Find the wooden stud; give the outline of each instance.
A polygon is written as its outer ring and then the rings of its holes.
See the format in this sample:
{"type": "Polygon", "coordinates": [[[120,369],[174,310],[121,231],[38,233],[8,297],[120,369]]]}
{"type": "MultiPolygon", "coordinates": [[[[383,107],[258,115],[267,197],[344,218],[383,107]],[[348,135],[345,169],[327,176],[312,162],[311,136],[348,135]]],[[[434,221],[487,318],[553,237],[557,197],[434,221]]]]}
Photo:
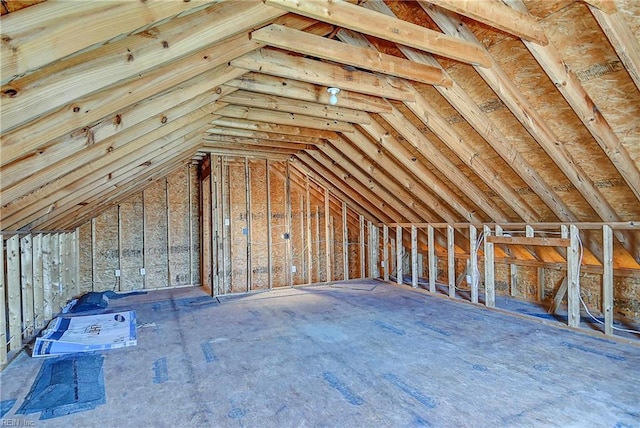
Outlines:
{"type": "Polygon", "coordinates": [[[266,168],[266,174],[265,181],[266,179],[267,207],[267,218],[268,222],[267,226],[268,230],[267,235],[267,246],[268,278],[268,286],[269,290],[273,289],[273,263],[272,252],[273,248],[272,225],[271,200],[271,176],[270,171],[271,165],[269,160],[265,160],[266,168]]]}
{"type": "Polygon", "coordinates": [[[437,266],[437,261],[435,251],[434,226],[428,224],[428,263],[429,285],[429,290],[432,294],[436,292],[437,266]]]}
{"type": "Polygon", "coordinates": [[[448,281],[448,289],[449,297],[454,298],[456,297],[455,280],[456,282],[455,271],[455,249],[454,234],[455,230],[451,225],[447,225],[447,251],[448,281]]]}
{"type": "MultiPolygon", "coordinates": [[[[53,318],[52,299],[52,289],[54,280],[52,276],[53,272],[52,234],[45,234],[43,237],[42,249],[43,248],[42,254],[43,296],[43,314],[45,322],[53,318]]],[[[94,250],[95,246],[93,242],[92,247],[92,265],[95,266],[95,261],[94,250]]],[[[92,291],[95,283],[94,277],[95,273],[95,268],[92,268],[92,291]]],[[[93,230],[96,222],[92,221],[92,240],[94,235],[93,230]]]]}
{"type": "Polygon", "coordinates": [[[359,243],[360,249],[359,253],[360,257],[360,278],[366,278],[366,254],[367,254],[365,246],[366,245],[365,238],[365,220],[362,214],[359,217],[359,243]]]}
{"type": "MultiPolygon", "coordinates": [[[[188,216],[189,250],[188,256],[189,270],[189,285],[195,285],[193,266],[194,257],[193,226],[193,203],[192,205],[193,198],[192,179],[191,181],[193,165],[189,164],[187,168],[187,187],[188,209],[188,216]]],[[[144,249],[144,241],[142,245],[144,249]]],[[[143,260],[143,266],[144,264],[144,258],[143,260]]]]}
{"type": "Polygon", "coordinates": [[[320,245],[320,217],[319,208],[320,207],[316,206],[315,219],[316,219],[315,226],[315,244],[316,260],[318,261],[317,266],[318,266],[317,271],[317,281],[319,282],[321,281],[322,267],[321,269],[320,250],[321,246],[320,245]]]}
{"type": "Polygon", "coordinates": [[[308,264],[307,271],[307,283],[311,284],[313,281],[313,270],[315,265],[313,261],[313,247],[312,224],[311,203],[310,180],[309,176],[305,174],[305,194],[306,204],[305,208],[306,226],[307,245],[306,246],[308,264]]]}
{"type": "Polygon", "coordinates": [[[552,303],[548,312],[551,314],[556,314],[561,304],[563,299],[567,292],[568,287],[567,276],[565,276],[562,281],[555,296],[554,297],[552,303]]]}
{"type": "Polygon", "coordinates": [[[604,259],[602,280],[603,300],[602,304],[604,316],[605,334],[608,335],[613,335],[614,294],[613,260],[613,235],[611,227],[607,225],[603,225],[603,249],[604,259]]]}
{"type": "Polygon", "coordinates": [[[347,203],[343,201],[342,204],[342,208],[341,212],[342,216],[342,227],[343,235],[342,239],[343,243],[343,259],[344,279],[345,281],[349,280],[349,246],[348,225],[347,218],[348,220],[347,203]]]}
{"type": "Polygon", "coordinates": [[[389,241],[389,228],[385,223],[383,226],[383,273],[383,279],[385,282],[389,282],[389,269],[390,265],[389,256],[389,247],[388,249],[389,241]]]}
{"type": "Polygon", "coordinates": [[[286,258],[285,267],[286,265],[288,283],[290,287],[293,287],[293,277],[292,270],[293,262],[291,229],[292,221],[291,192],[291,180],[290,165],[288,161],[286,163],[286,170],[284,183],[285,189],[285,229],[289,236],[286,242],[285,248],[286,248],[285,254],[286,258]]]}
{"type": "Polygon", "coordinates": [[[412,279],[412,287],[417,289],[418,285],[418,235],[416,226],[415,225],[411,227],[411,257],[412,279]]]}
{"type": "MultiPolygon", "coordinates": [[[[33,278],[34,300],[34,329],[37,331],[43,328],[45,320],[44,315],[44,299],[43,276],[43,233],[39,233],[33,236],[33,278]]],[[[75,265],[79,267],[79,262],[75,265]]],[[[79,290],[75,293],[79,295],[79,290]]]]}
{"type": "Polygon", "coordinates": [[[8,345],[7,336],[7,324],[5,294],[6,296],[5,278],[4,235],[0,234],[0,369],[7,363],[7,343],[8,345]]]}
{"type": "Polygon", "coordinates": [[[491,237],[491,229],[488,225],[483,226],[485,241],[484,247],[485,269],[485,305],[488,307],[495,307],[495,276],[494,253],[494,244],[487,239],[487,238],[491,237]]]}
{"type": "Polygon", "coordinates": [[[22,344],[22,314],[21,291],[20,264],[20,256],[19,235],[13,235],[7,239],[7,276],[6,280],[7,286],[7,299],[9,331],[9,350],[17,350],[21,348],[22,344]]]}
{"type": "Polygon", "coordinates": [[[568,250],[567,265],[567,278],[568,288],[567,292],[568,308],[568,324],[572,327],[579,327],[580,323],[580,280],[579,276],[581,260],[581,250],[579,240],[579,230],[573,223],[569,228],[569,235],[571,243],[568,250]]]}
{"type": "Polygon", "coordinates": [[[540,302],[544,302],[545,300],[545,268],[543,267],[538,267],[537,269],[538,301],[540,302]]]}
{"type": "Polygon", "coordinates": [[[403,284],[403,232],[402,227],[396,225],[396,244],[397,248],[396,253],[396,270],[397,284],[403,284]]]}
{"type": "Polygon", "coordinates": [[[509,265],[510,287],[510,295],[513,297],[517,296],[517,284],[518,268],[516,264],[512,263],[509,265]]]}
{"type": "MultiPolygon", "coordinates": [[[[311,237],[306,234],[306,223],[308,223],[308,217],[304,214],[306,213],[305,202],[306,194],[304,195],[300,194],[299,197],[299,202],[298,213],[300,220],[300,230],[301,244],[302,248],[300,252],[300,255],[302,267],[301,278],[304,283],[305,278],[309,273],[307,251],[304,250],[308,248],[308,243],[311,237]]],[[[295,184],[297,185],[301,184],[296,182],[295,184]]],[[[308,280],[307,283],[311,283],[308,280]]]]}
{"type": "Polygon", "coordinates": [[[331,234],[330,221],[330,195],[329,190],[325,187],[324,196],[324,212],[325,234],[325,254],[326,276],[326,281],[329,282],[333,281],[333,276],[332,253],[333,243],[330,239],[331,234]]]}
{"type": "Polygon", "coordinates": [[[479,289],[478,285],[479,281],[478,268],[478,255],[477,232],[477,228],[473,225],[469,225],[469,232],[470,254],[469,265],[467,275],[470,279],[470,284],[468,284],[471,290],[471,303],[478,303],[478,294],[479,289]]]}
{"type": "Polygon", "coordinates": [[[20,240],[20,263],[22,303],[22,331],[23,339],[29,341],[34,334],[35,317],[34,319],[34,301],[33,278],[33,271],[32,236],[30,234],[23,236],[20,240]]]}

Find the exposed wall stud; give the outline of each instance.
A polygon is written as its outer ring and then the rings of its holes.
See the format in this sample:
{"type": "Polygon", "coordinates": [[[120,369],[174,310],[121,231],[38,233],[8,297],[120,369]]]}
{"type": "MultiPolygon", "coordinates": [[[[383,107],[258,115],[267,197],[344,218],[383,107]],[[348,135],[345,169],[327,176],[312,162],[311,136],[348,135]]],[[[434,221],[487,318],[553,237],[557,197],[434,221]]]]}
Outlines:
{"type": "Polygon", "coordinates": [[[428,264],[429,286],[429,290],[432,294],[436,292],[436,285],[435,285],[437,277],[437,262],[435,250],[434,227],[428,224],[428,264]]]}
{"type": "Polygon", "coordinates": [[[403,284],[403,231],[401,226],[397,225],[396,228],[396,248],[397,246],[396,253],[396,280],[397,284],[403,284]]]}
{"type": "Polygon", "coordinates": [[[455,243],[454,241],[455,231],[452,225],[447,225],[447,255],[448,277],[448,289],[449,297],[454,298],[456,297],[456,284],[455,261],[455,243]]]}
{"type": "Polygon", "coordinates": [[[607,225],[603,225],[603,251],[604,257],[603,264],[602,287],[603,297],[602,304],[604,316],[605,335],[614,335],[613,326],[613,315],[614,295],[613,291],[614,287],[613,279],[613,233],[611,227],[607,225]]]}

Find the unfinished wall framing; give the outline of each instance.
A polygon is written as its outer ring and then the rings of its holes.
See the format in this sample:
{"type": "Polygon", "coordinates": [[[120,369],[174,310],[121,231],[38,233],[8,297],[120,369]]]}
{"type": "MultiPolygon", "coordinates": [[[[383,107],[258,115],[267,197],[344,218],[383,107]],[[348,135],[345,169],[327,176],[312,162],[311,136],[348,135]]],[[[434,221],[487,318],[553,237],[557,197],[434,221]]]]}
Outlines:
{"type": "Polygon", "coordinates": [[[202,278],[213,278],[204,284],[215,295],[250,292],[278,287],[327,282],[337,280],[370,277],[365,262],[369,233],[363,217],[327,189],[287,162],[253,158],[210,155],[200,166],[200,175],[202,194],[202,220],[203,265],[202,278]]]}
{"type": "Polygon", "coordinates": [[[614,318],[624,323],[640,316],[640,302],[637,297],[640,276],[636,270],[616,267],[613,256],[615,250],[613,236],[614,230],[638,230],[634,222],[622,223],[590,223],[568,224],[553,223],[521,224],[512,223],[507,225],[489,224],[383,224],[383,236],[380,245],[383,256],[382,267],[392,262],[387,254],[393,253],[394,245],[389,238],[389,230],[396,229],[396,270],[381,275],[385,281],[396,276],[396,282],[426,289],[432,293],[445,293],[451,298],[462,298],[476,304],[481,303],[489,307],[497,307],[496,296],[509,296],[546,305],[550,314],[557,314],[563,306],[566,313],[568,326],[579,327],[581,311],[601,316],[604,334],[614,335],[614,318]],[[599,232],[604,260],[602,264],[586,263],[584,256],[586,251],[581,237],[588,231],[592,237],[599,232]],[[556,252],[556,262],[543,262],[536,258],[541,248],[556,252]],[[516,251],[526,253],[529,257],[515,258],[516,251]],[[410,241],[402,230],[411,230],[410,241]]]}

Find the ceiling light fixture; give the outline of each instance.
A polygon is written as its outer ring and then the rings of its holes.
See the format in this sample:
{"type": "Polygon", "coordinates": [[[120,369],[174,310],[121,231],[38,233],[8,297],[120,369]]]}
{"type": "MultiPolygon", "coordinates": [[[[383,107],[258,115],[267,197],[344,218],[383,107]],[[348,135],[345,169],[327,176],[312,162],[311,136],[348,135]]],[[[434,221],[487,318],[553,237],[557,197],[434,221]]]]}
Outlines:
{"type": "Polygon", "coordinates": [[[329,87],[327,90],[327,92],[331,94],[330,98],[329,99],[329,103],[332,105],[336,105],[338,101],[337,95],[340,91],[340,89],[335,87],[329,87]]]}

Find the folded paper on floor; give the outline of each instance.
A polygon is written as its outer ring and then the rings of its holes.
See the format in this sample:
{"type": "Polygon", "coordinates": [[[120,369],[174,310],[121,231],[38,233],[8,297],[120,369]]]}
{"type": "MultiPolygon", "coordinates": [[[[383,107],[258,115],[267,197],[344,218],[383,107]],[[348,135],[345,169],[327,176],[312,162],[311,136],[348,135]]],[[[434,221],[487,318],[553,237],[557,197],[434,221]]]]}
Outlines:
{"type": "Polygon", "coordinates": [[[72,317],[58,317],[52,320],[42,336],[36,339],[32,355],[33,357],[60,355],[72,353],[104,350],[137,345],[136,326],[136,311],[127,311],[115,313],[72,317]]]}

